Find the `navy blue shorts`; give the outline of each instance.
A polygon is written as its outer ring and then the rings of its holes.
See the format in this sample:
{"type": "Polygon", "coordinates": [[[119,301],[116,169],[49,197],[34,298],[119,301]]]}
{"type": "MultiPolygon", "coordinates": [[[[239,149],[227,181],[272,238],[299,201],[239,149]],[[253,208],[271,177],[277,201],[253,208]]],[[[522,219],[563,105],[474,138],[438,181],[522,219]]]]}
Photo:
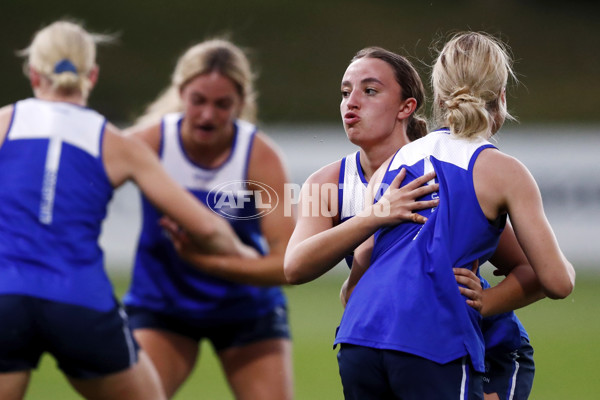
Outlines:
{"type": "Polygon", "coordinates": [[[528,399],[533,383],[535,371],[535,367],[533,357],[534,350],[526,338],[521,338],[521,346],[518,350],[509,353],[505,352],[497,353],[489,352],[486,356],[485,360],[486,366],[486,372],[484,378],[484,389],[485,393],[498,393],[500,400],[524,400],[528,399]]]}
{"type": "Polygon", "coordinates": [[[129,329],[126,313],[118,306],[107,312],[101,312],[87,308],[28,296],[14,295],[0,295],[0,372],[12,372],[30,370],[36,368],[43,353],[48,352],[54,356],[60,369],[68,376],[80,379],[96,378],[127,369],[136,363],[139,348],[129,329]]]}
{"type": "Polygon", "coordinates": [[[416,400],[430,399],[443,400],[455,400],[459,399],[470,400],[483,400],[483,385],[482,374],[474,371],[467,357],[462,358],[446,364],[439,364],[427,359],[399,351],[377,349],[373,348],[346,344],[342,344],[338,353],[339,372],[341,377],[345,400],[385,400],[389,399],[416,400]]]}
{"type": "Polygon", "coordinates": [[[208,324],[202,320],[197,320],[160,313],[145,308],[128,306],[127,311],[132,329],[158,329],[178,334],[199,342],[205,338],[211,342],[215,350],[219,351],[233,347],[242,346],[258,341],[276,338],[290,338],[290,333],[286,308],[282,306],[277,307],[268,313],[257,318],[217,324],[208,324]]]}

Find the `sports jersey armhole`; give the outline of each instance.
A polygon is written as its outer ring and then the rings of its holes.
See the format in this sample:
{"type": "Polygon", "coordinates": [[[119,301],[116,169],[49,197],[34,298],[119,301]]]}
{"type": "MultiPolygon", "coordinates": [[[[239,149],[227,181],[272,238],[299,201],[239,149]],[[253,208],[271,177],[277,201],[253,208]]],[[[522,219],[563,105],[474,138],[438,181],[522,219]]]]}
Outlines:
{"type": "Polygon", "coordinates": [[[482,216],[488,223],[490,227],[500,230],[503,230],[506,222],[506,216],[505,214],[497,216],[496,220],[492,221],[488,219],[482,209],[478,199],[474,184],[474,178],[473,173],[474,165],[481,152],[486,149],[496,149],[497,147],[491,144],[487,144],[480,147],[476,149],[470,159],[468,168],[469,174],[471,181],[471,187],[475,200],[477,201],[478,209],[482,216]]]}
{"type": "Polygon", "coordinates": [[[345,183],[344,179],[345,175],[346,163],[346,157],[345,157],[341,159],[340,168],[338,178],[338,215],[340,216],[340,220],[341,222],[341,218],[343,203],[343,188],[345,183]]]}
{"type": "Polygon", "coordinates": [[[13,103],[13,108],[11,114],[10,120],[8,125],[3,139],[0,143],[0,149],[2,148],[3,144],[7,141],[15,119],[17,108],[17,103],[13,103]]]}
{"type": "Polygon", "coordinates": [[[104,140],[106,131],[106,127],[108,122],[105,117],[100,128],[99,140],[98,147],[98,159],[102,170],[105,177],[107,181],[111,187],[113,186],[109,176],[106,169],[106,165],[104,161],[104,140]]]}
{"type": "Polygon", "coordinates": [[[157,153],[159,158],[162,159],[165,146],[165,117],[161,118],[160,127],[160,132],[159,130],[160,136],[158,152],[157,153]]]}
{"type": "Polygon", "coordinates": [[[496,149],[496,146],[495,146],[491,144],[487,144],[482,146],[481,146],[474,151],[469,162],[468,169],[472,178],[474,164],[476,160],[481,152],[482,151],[489,148],[496,149]]]}
{"type": "Polygon", "coordinates": [[[364,174],[361,163],[360,162],[360,151],[357,151],[355,155],[355,161],[357,172],[362,183],[366,185],[364,186],[368,186],[368,183],[364,175],[364,174]]]}
{"type": "MultiPolygon", "coordinates": [[[[249,169],[250,159],[256,136],[258,129],[256,126],[253,131],[250,133],[250,137],[248,141],[248,148],[247,150],[243,176],[246,181],[250,180],[248,174],[249,169]]],[[[234,138],[234,142],[232,145],[231,153],[230,157],[232,157],[236,146],[239,133],[239,128],[236,123],[236,133],[234,138]]]]}

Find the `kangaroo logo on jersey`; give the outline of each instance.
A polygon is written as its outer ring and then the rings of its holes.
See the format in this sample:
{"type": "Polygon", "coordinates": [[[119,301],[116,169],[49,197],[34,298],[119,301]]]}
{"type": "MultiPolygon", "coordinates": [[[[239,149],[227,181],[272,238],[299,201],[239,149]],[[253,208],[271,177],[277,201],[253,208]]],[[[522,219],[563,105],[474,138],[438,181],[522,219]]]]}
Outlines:
{"type": "Polygon", "coordinates": [[[275,190],[268,185],[257,181],[249,180],[236,180],[222,183],[212,188],[207,197],[207,205],[212,211],[225,218],[237,220],[248,220],[260,218],[272,212],[277,206],[279,202],[279,197],[275,190]]]}

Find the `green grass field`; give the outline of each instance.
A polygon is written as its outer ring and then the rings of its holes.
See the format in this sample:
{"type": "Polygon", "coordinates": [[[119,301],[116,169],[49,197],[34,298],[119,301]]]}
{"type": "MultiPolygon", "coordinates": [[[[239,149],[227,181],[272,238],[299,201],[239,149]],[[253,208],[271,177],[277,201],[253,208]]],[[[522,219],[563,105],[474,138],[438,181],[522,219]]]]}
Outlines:
{"type": "MultiPolygon", "coordinates": [[[[600,355],[600,274],[579,272],[576,290],[569,298],[559,301],[543,300],[517,312],[530,335],[535,350],[536,376],[531,399],[551,400],[568,399],[578,400],[597,399],[600,392],[600,380],[597,375],[600,355]]],[[[290,305],[290,315],[294,346],[295,390],[297,400],[334,400],[343,398],[337,368],[336,351],[332,349],[333,335],[342,311],[338,299],[338,291],[343,278],[342,274],[331,273],[315,281],[302,286],[286,288],[290,305]]],[[[211,348],[205,344],[201,347],[203,353],[193,375],[175,397],[176,400],[198,399],[219,400],[232,399],[211,348]]],[[[39,369],[33,373],[26,399],[63,400],[80,399],[57,369],[52,358],[45,355],[39,369]]],[[[121,295],[127,286],[127,279],[115,278],[116,292],[121,295]]]]}

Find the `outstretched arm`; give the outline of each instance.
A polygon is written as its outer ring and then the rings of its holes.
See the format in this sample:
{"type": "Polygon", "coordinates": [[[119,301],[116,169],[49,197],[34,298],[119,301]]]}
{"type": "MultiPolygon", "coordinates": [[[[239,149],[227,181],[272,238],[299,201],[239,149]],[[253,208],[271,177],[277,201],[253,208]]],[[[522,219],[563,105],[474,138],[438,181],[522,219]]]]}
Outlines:
{"type": "MultiPolygon", "coordinates": [[[[300,217],[287,249],[285,261],[285,272],[289,282],[295,284],[305,283],[317,278],[334,267],[380,227],[398,223],[408,220],[423,223],[427,219],[412,211],[437,206],[437,200],[425,201],[415,201],[420,197],[437,190],[437,184],[422,186],[428,181],[434,178],[435,174],[431,173],[418,178],[399,189],[406,171],[399,173],[382,199],[374,205],[372,195],[367,196],[365,209],[354,217],[341,224],[337,224],[337,177],[340,169],[328,166],[311,177],[304,185],[300,196],[299,209],[300,217]],[[316,197],[321,205],[318,210],[310,209],[304,205],[316,197]],[[323,195],[323,182],[332,185],[333,190],[327,190],[328,194],[323,195]],[[326,211],[329,215],[322,215],[326,211]]],[[[372,180],[377,178],[375,174],[372,180]]]]}
{"type": "Polygon", "coordinates": [[[200,203],[187,191],[170,178],[161,165],[156,155],[146,143],[134,137],[123,137],[115,127],[107,126],[104,138],[103,148],[104,162],[111,183],[116,187],[120,185],[127,180],[133,180],[150,201],[162,212],[190,233],[192,240],[207,253],[228,254],[233,254],[251,257],[256,257],[256,252],[239,240],[228,223],[213,213],[200,203]]]}
{"type": "Polygon", "coordinates": [[[260,218],[261,230],[268,244],[268,254],[254,259],[229,256],[207,255],[187,242],[184,236],[176,231],[171,230],[173,241],[180,254],[187,262],[200,270],[209,274],[240,283],[259,285],[279,285],[287,283],[283,270],[283,260],[286,246],[294,228],[295,220],[295,211],[291,206],[290,194],[285,185],[289,182],[282,158],[274,144],[269,141],[266,136],[258,134],[253,145],[248,174],[249,180],[261,184],[257,185],[249,182],[249,189],[254,191],[256,196],[266,196],[260,199],[262,204],[269,204],[266,195],[263,190],[265,186],[273,190],[279,200],[278,204],[270,204],[273,208],[270,212],[260,218]]]}

